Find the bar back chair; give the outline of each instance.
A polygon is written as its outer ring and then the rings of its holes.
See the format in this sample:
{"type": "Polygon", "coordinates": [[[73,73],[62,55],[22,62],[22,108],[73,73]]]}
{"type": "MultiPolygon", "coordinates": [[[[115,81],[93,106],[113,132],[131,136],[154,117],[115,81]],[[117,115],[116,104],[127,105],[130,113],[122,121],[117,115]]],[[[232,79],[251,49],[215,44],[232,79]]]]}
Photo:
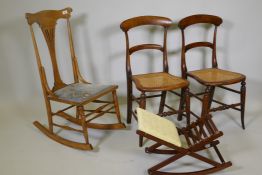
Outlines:
{"type": "MultiPolygon", "coordinates": [[[[201,14],[189,16],[180,20],[178,25],[181,30],[182,34],[182,44],[181,61],[182,77],[186,79],[189,77],[197,81],[206,87],[206,91],[210,94],[210,103],[209,101],[210,112],[214,112],[229,109],[233,109],[241,112],[241,120],[242,128],[245,129],[244,118],[245,108],[246,86],[246,79],[245,75],[238,73],[218,68],[218,65],[216,55],[216,38],[218,25],[219,27],[223,20],[219,17],[210,15],[201,14]],[[212,68],[206,68],[198,70],[191,71],[187,69],[187,59],[186,54],[189,50],[194,49],[200,47],[210,48],[212,51],[212,68]],[[185,31],[188,27],[202,23],[214,26],[213,41],[211,42],[204,41],[198,42],[186,43],[185,40],[186,35],[185,31]],[[232,104],[226,104],[213,98],[216,87],[235,93],[240,94],[240,102],[232,104]],[[236,84],[237,83],[241,83],[240,91],[224,86],[227,85],[236,84]],[[212,101],[220,106],[211,108],[212,101]]],[[[202,94],[206,92],[194,93],[190,92],[190,95],[195,97],[200,100],[202,99],[198,96],[202,94]]]]}
{"type": "Polygon", "coordinates": [[[35,126],[46,135],[57,142],[73,148],[85,150],[91,150],[92,146],[89,142],[88,132],[87,128],[102,129],[116,129],[125,128],[125,125],[121,121],[117,97],[116,91],[118,87],[117,85],[94,85],[84,80],[80,72],[75,54],[72,35],[69,18],[71,17],[72,8],[66,8],[61,10],[46,10],[35,13],[26,13],[26,18],[29,25],[33,43],[43,91],[46,107],[48,119],[48,129],[37,121],[33,122],[35,126]],[[56,25],[57,21],[62,19],[66,20],[72,62],[74,81],[72,84],[67,84],[62,81],[59,71],[56,54],[55,41],[56,25]],[[42,64],[34,32],[33,24],[37,23],[41,29],[48,47],[52,65],[54,81],[54,85],[51,89],[48,84],[44,67],[42,64]],[[54,131],[54,127],[58,127],[67,130],[82,133],[84,138],[84,143],[80,142],[76,142],[60,136],[54,131]],[[112,114],[116,116],[116,123],[106,124],[94,122],[94,120],[104,115],[105,114],[112,114]],[[54,122],[54,117],[57,116],[77,125],[81,129],[77,129],[68,125],[62,125],[54,122]],[[66,107],[57,111],[52,111],[51,102],[57,102],[66,104],[66,107]],[[103,100],[99,98],[112,93],[112,100],[103,100]],[[68,110],[75,108],[76,112],[75,116],[69,115],[68,110]],[[97,108],[85,108],[92,103],[96,103],[97,108]]]}
{"type": "MultiPolygon", "coordinates": [[[[157,16],[141,16],[137,17],[131,18],[122,22],[120,26],[122,30],[125,34],[126,44],[126,67],[127,89],[127,123],[131,123],[132,115],[136,118],[136,114],[133,110],[132,102],[135,101],[139,103],[140,108],[146,109],[146,98],[161,97],[158,114],[162,116],[170,115],[176,113],[182,113],[186,111],[176,110],[167,105],[165,102],[167,91],[178,89],[183,89],[185,92],[188,91],[188,81],[168,73],[167,45],[167,29],[171,26],[172,22],[169,18],[157,16]],[[162,52],[163,66],[163,72],[155,72],[143,74],[132,75],[131,58],[132,54],[136,53],[143,50],[149,50],[153,51],[156,50],[162,52]],[[158,27],[163,28],[163,43],[157,44],[153,43],[143,44],[138,44],[131,46],[129,39],[129,31],[134,30],[138,27],[144,26],[147,25],[154,27],[158,27]],[[133,83],[135,84],[137,91],[138,89],[141,93],[140,97],[135,97],[133,94],[133,83]],[[153,95],[146,95],[147,92],[161,92],[161,94],[153,95]],[[164,112],[164,107],[166,107],[171,111],[167,112],[164,112]]],[[[189,112],[189,97],[188,95],[187,105],[187,109],[189,112]]]]}
{"type": "Polygon", "coordinates": [[[159,163],[148,169],[148,174],[155,175],[166,175],[177,174],[181,175],[185,174],[200,175],[212,173],[222,170],[233,165],[231,162],[225,162],[225,161],[217,146],[219,142],[218,138],[224,134],[217,129],[213,121],[211,116],[208,112],[209,95],[205,94],[203,101],[202,114],[198,119],[187,126],[182,128],[176,128],[176,125],[171,121],[160,117],[142,109],[141,108],[137,109],[138,121],[138,127],[137,134],[147,138],[155,142],[155,144],[145,148],[145,153],[168,154],[172,155],[169,158],[159,163]],[[186,156],[191,157],[204,163],[209,165],[209,167],[202,169],[198,169],[194,171],[189,172],[167,171],[162,169],[169,165],[176,162],[177,160],[181,159],[186,156]],[[207,150],[211,149],[213,148],[220,162],[216,161],[211,158],[201,155],[200,151],[207,150]],[[182,142],[184,137],[184,143],[182,142]],[[164,146],[168,148],[160,147],[164,146]]]}
{"type": "MultiPolygon", "coordinates": [[[[131,123],[132,115],[137,119],[136,115],[136,111],[133,111],[133,106],[132,102],[135,101],[139,104],[139,107],[145,109],[146,107],[146,99],[148,98],[161,97],[160,101],[159,110],[158,114],[162,116],[177,114],[181,114],[180,120],[183,113],[187,118],[187,123],[189,124],[190,116],[188,88],[189,83],[185,80],[176,76],[172,75],[168,73],[167,46],[167,29],[171,26],[172,22],[169,18],[157,16],[140,16],[132,18],[126,20],[121,23],[120,27],[125,34],[126,42],[126,66],[127,88],[127,123],[131,123]],[[139,74],[133,75],[131,65],[131,55],[138,52],[144,50],[153,50],[162,52],[163,66],[163,71],[144,74],[139,74]],[[152,43],[146,44],[138,44],[131,46],[129,40],[129,31],[141,26],[146,26],[144,25],[149,25],[153,27],[159,27],[163,28],[163,43],[159,44],[152,43]],[[180,101],[184,100],[186,104],[185,108],[179,107],[179,111],[170,106],[165,103],[167,91],[175,90],[177,89],[182,89],[183,92],[185,92],[183,98],[180,98],[180,101]],[[140,98],[133,95],[133,81],[137,90],[141,92],[140,98]],[[145,95],[149,92],[161,92],[161,94],[151,95],[145,95]],[[164,113],[164,107],[168,108],[170,110],[164,113]]],[[[139,141],[139,145],[142,146],[143,141],[143,137],[140,137],[139,141]]]]}

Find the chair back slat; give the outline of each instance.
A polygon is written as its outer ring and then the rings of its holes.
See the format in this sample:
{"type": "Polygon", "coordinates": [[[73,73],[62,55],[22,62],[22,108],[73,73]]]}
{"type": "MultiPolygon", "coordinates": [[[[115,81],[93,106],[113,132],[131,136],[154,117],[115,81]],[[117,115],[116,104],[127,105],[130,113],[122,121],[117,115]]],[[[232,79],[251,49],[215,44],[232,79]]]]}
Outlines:
{"type": "MultiPolygon", "coordinates": [[[[66,85],[62,80],[59,71],[59,69],[57,61],[55,44],[56,28],[57,21],[60,19],[64,19],[67,20],[67,28],[68,32],[70,49],[72,59],[74,78],[76,82],[78,80],[77,75],[77,65],[75,65],[75,54],[73,46],[72,34],[70,26],[69,19],[71,16],[72,9],[70,8],[64,8],[66,9],[56,10],[46,10],[35,13],[26,13],[26,17],[27,21],[30,26],[30,28],[33,40],[34,47],[38,62],[41,66],[41,63],[38,49],[34,34],[32,25],[36,23],[38,24],[42,32],[46,42],[50,56],[53,70],[54,81],[54,85],[52,89],[53,92],[61,88],[66,86],[66,85]]],[[[42,72],[39,69],[40,73],[42,72]]]]}
{"type": "Polygon", "coordinates": [[[179,28],[184,29],[194,24],[201,23],[207,23],[212,24],[216,26],[219,26],[223,21],[220,17],[212,15],[202,14],[199,14],[197,15],[188,16],[188,17],[182,19],[179,23],[179,25],[178,23],[179,28]]]}
{"type": "Polygon", "coordinates": [[[187,77],[187,71],[186,56],[186,52],[191,49],[199,47],[206,47],[212,49],[212,68],[217,68],[216,48],[216,42],[217,28],[223,21],[220,17],[211,15],[201,14],[197,14],[199,15],[194,15],[186,17],[179,21],[178,25],[181,30],[182,34],[182,46],[181,59],[182,77],[185,78],[187,77]],[[192,25],[198,24],[202,23],[210,25],[214,25],[213,39],[212,43],[203,41],[199,42],[186,43],[185,30],[188,27],[192,25]]]}
{"type": "Polygon", "coordinates": [[[131,29],[135,27],[141,26],[144,25],[157,25],[168,28],[169,27],[171,26],[172,22],[169,18],[157,16],[141,16],[132,18],[126,20],[121,23],[120,28],[125,32],[126,32],[131,29]]]}

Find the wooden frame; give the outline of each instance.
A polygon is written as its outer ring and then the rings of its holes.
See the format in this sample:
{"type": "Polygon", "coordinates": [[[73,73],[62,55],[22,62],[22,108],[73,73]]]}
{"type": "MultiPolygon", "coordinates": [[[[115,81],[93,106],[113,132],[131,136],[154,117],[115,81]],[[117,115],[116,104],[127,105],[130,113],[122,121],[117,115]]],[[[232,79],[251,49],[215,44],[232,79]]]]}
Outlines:
{"type": "Polygon", "coordinates": [[[149,147],[145,147],[145,153],[167,154],[171,154],[172,156],[148,169],[148,174],[153,175],[166,175],[177,174],[181,175],[185,174],[189,175],[200,175],[213,173],[224,169],[233,165],[231,162],[225,162],[225,161],[217,146],[220,143],[217,139],[223,135],[223,133],[217,129],[212,119],[212,117],[209,113],[208,107],[209,103],[209,96],[208,92],[204,96],[201,117],[196,120],[186,127],[180,129],[178,128],[179,135],[183,135],[185,137],[188,147],[189,148],[180,147],[158,138],[142,131],[137,130],[137,134],[144,137],[156,142],[156,143],[149,147]],[[184,157],[185,156],[189,156],[198,160],[207,163],[213,167],[207,169],[190,172],[165,172],[160,169],[184,157]],[[220,161],[220,162],[215,161],[209,158],[202,156],[197,152],[204,150],[209,149],[213,148],[220,161]],[[158,149],[162,146],[165,146],[171,149],[158,149]]]}
{"type": "MultiPolygon", "coordinates": [[[[162,98],[160,100],[159,110],[158,114],[161,116],[165,116],[169,115],[178,114],[182,117],[182,116],[186,116],[188,125],[190,122],[190,100],[188,92],[189,92],[188,88],[189,84],[187,80],[172,75],[168,73],[167,46],[167,29],[171,26],[172,22],[169,18],[158,16],[140,16],[132,18],[126,20],[121,23],[120,27],[125,34],[126,44],[126,67],[127,89],[127,123],[131,123],[132,115],[137,119],[136,115],[136,111],[133,111],[133,101],[137,102],[140,108],[146,109],[146,99],[151,98],[158,97],[162,98]],[[152,50],[157,50],[161,52],[163,57],[163,72],[152,73],[135,75],[132,74],[131,63],[131,55],[136,52],[147,49],[152,50]],[[158,26],[163,28],[163,44],[141,44],[130,46],[128,30],[133,30],[137,27],[147,25],[156,27],[158,26]],[[184,92],[180,100],[185,102],[179,104],[184,104],[186,103],[185,107],[180,106],[178,110],[175,109],[165,103],[167,92],[175,89],[180,89],[184,92]],[[140,97],[135,97],[133,94],[133,82],[136,87],[141,93],[140,97]],[[161,94],[151,95],[146,95],[147,92],[161,92],[161,94]],[[169,111],[165,112],[164,111],[165,106],[169,111]],[[168,82],[172,82],[169,85],[168,82]]],[[[139,145],[142,146],[143,139],[140,137],[139,145]]]]}
{"type": "MultiPolygon", "coordinates": [[[[91,90],[87,88],[96,89],[96,86],[91,84],[84,79],[80,73],[78,66],[77,59],[75,55],[71,28],[69,19],[71,15],[72,9],[70,8],[66,8],[61,10],[46,10],[35,13],[26,13],[26,18],[29,25],[31,34],[41,81],[48,117],[48,129],[35,120],[34,124],[37,128],[50,138],[60,143],[73,148],[85,150],[91,150],[93,146],[89,143],[88,132],[87,128],[104,129],[118,129],[125,128],[125,124],[121,122],[119,108],[116,91],[118,87],[115,85],[105,86],[100,90],[91,90]],[[56,22],[60,19],[65,19],[67,23],[68,36],[72,61],[74,79],[74,83],[69,85],[65,84],[62,80],[58,68],[55,49],[55,32],[56,22]],[[41,29],[47,44],[49,51],[53,70],[54,80],[54,85],[51,90],[48,85],[44,67],[42,65],[38,49],[37,43],[33,29],[33,23],[37,23],[41,29]],[[68,98],[63,98],[58,95],[58,91],[62,91],[66,88],[69,87],[74,90],[74,86],[82,86],[92,93],[86,97],[76,97],[81,100],[76,100],[68,98]],[[63,138],[53,131],[55,126],[63,129],[82,133],[84,137],[85,142],[81,143],[63,138]],[[116,114],[117,123],[109,124],[95,123],[94,120],[104,115],[105,114],[116,114]],[[81,129],[76,129],[70,126],[57,124],[53,120],[54,115],[60,117],[79,126],[81,129]],[[63,103],[69,105],[69,106],[57,111],[53,112],[51,105],[52,101],[63,103]],[[100,106],[95,109],[85,109],[86,105],[90,104],[95,103],[100,106]],[[101,100],[100,98],[111,93],[112,95],[112,101],[101,100]],[[75,107],[76,112],[76,116],[69,115],[66,111],[75,107]],[[94,95],[91,91],[95,92],[94,95]]],[[[81,93],[76,90],[76,93],[81,93]]]]}
{"type": "MultiPolygon", "coordinates": [[[[233,109],[241,112],[241,120],[242,128],[245,129],[244,118],[245,109],[246,87],[246,79],[245,75],[239,73],[223,70],[218,68],[216,53],[216,38],[218,25],[219,27],[223,20],[220,17],[211,15],[200,14],[196,15],[189,16],[180,20],[178,25],[181,30],[182,34],[182,44],[181,61],[182,77],[186,79],[189,77],[194,79],[203,85],[206,86],[206,90],[211,96],[209,104],[210,112],[214,112],[229,109],[233,109]],[[212,68],[199,70],[195,71],[188,71],[186,61],[186,54],[189,50],[195,48],[199,47],[206,47],[212,49],[212,68]],[[214,27],[213,42],[207,42],[205,41],[189,43],[185,44],[185,29],[188,27],[199,23],[203,23],[215,26],[214,27]],[[215,88],[219,88],[235,93],[240,94],[240,103],[226,104],[220,101],[213,99],[215,88]],[[237,83],[241,83],[240,91],[224,86],[227,85],[236,84],[237,83]],[[212,102],[217,104],[221,106],[211,108],[211,107],[212,102]]],[[[205,92],[196,93],[190,92],[190,96],[196,97],[197,99],[202,100],[199,96],[204,94],[205,92]]],[[[194,115],[196,114],[190,112],[194,115]]]]}

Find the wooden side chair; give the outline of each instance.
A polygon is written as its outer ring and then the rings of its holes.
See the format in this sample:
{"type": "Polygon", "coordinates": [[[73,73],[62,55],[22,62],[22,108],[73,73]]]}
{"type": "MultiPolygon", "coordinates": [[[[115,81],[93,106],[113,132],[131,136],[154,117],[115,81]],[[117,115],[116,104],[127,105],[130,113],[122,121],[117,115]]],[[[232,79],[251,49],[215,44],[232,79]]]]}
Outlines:
{"type": "MultiPolygon", "coordinates": [[[[200,14],[201,15],[193,15],[180,20],[178,25],[182,32],[182,50],[181,57],[182,77],[186,79],[189,77],[194,79],[206,87],[206,89],[209,93],[211,98],[209,103],[210,111],[211,112],[219,111],[229,109],[233,109],[241,112],[241,120],[242,128],[245,129],[244,118],[245,108],[246,86],[246,79],[245,75],[238,73],[225,70],[218,68],[217,60],[216,55],[216,43],[217,27],[222,23],[222,19],[220,17],[216,16],[200,14]],[[187,66],[186,53],[190,50],[199,47],[204,47],[212,49],[212,68],[205,68],[200,70],[188,71],[187,66]],[[201,23],[202,23],[214,26],[213,42],[200,41],[202,42],[185,43],[185,31],[187,27],[201,23]],[[240,102],[232,104],[226,104],[220,101],[213,99],[214,93],[216,87],[235,93],[240,94],[240,102]],[[227,85],[236,84],[237,83],[241,83],[240,91],[224,86],[227,85]],[[211,108],[212,102],[216,103],[220,106],[211,108]]],[[[198,96],[204,93],[194,93],[190,92],[190,95],[195,97],[200,100],[202,99],[198,96]]]]}
{"type": "MultiPolygon", "coordinates": [[[[146,109],[146,98],[161,97],[158,114],[162,116],[171,115],[177,113],[182,113],[190,110],[189,109],[189,95],[185,95],[185,98],[188,97],[186,101],[186,110],[176,110],[166,104],[165,102],[167,91],[178,89],[182,89],[185,93],[188,92],[188,81],[176,76],[172,75],[168,73],[167,47],[167,29],[171,26],[172,22],[169,18],[157,16],[141,16],[137,17],[131,18],[122,22],[120,26],[125,34],[126,42],[126,66],[127,88],[127,123],[131,123],[132,114],[136,119],[136,115],[132,108],[132,102],[135,101],[139,103],[140,108],[146,109]],[[133,75],[131,67],[131,55],[137,52],[145,49],[154,50],[160,51],[162,53],[163,65],[163,72],[154,72],[145,74],[141,74],[133,75]],[[145,25],[149,25],[153,27],[158,27],[163,28],[163,43],[159,44],[152,43],[146,44],[139,44],[131,46],[129,39],[129,30],[135,30],[136,27],[140,27],[145,25]],[[133,82],[137,88],[141,93],[140,97],[135,97],[133,94],[133,82]],[[147,92],[161,92],[161,94],[151,95],[146,95],[147,92]],[[164,112],[164,106],[170,110],[169,112],[164,112]]],[[[189,120],[189,111],[187,117],[188,115],[189,120]]]]}
{"type": "Polygon", "coordinates": [[[34,125],[46,135],[52,139],[60,143],[70,147],[85,150],[91,150],[93,146],[89,143],[88,128],[103,129],[116,129],[125,128],[125,125],[121,121],[117,97],[116,91],[118,87],[117,85],[94,85],[84,80],[80,73],[74,49],[72,35],[69,18],[70,18],[72,10],[71,8],[67,8],[60,10],[46,10],[35,13],[26,13],[26,18],[29,25],[37,61],[46,106],[48,118],[48,129],[35,120],[34,125]],[[72,84],[67,84],[62,81],[59,71],[56,57],[55,40],[55,36],[56,22],[61,19],[66,20],[72,61],[74,81],[72,84]],[[44,67],[42,65],[34,32],[33,27],[33,23],[37,23],[41,29],[48,47],[52,64],[54,80],[54,85],[51,90],[48,84],[44,67]],[[77,142],[59,136],[54,130],[54,127],[58,127],[62,129],[82,133],[84,138],[85,143],[77,142]],[[109,124],[105,124],[94,122],[94,120],[104,115],[105,114],[112,114],[116,115],[116,123],[109,124]],[[54,116],[60,117],[74,124],[78,125],[80,129],[66,125],[62,125],[54,122],[54,116]],[[57,102],[67,104],[66,107],[57,111],[53,111],[51,107],[52,103],[50,102],[57,102]],[[99,98],[112,93],[112,100],[103,100],[99,98]],[[92,103],[96,103],[99,107],[90,109],[86,109],[86,106],[92,103]],[[75,108],[76,112],[75,116],[69,115],[68,110],[75,108]]]}
{"type": "Polygon", "coordinates": [[[167,159],[159,163],[148,169],[148,173],[152,175],[168,175],[177,174],[181,175],[185,174],[200,175],[207,174],[219,171],[231,166],[232,166],[232,162],[225,162],[225,161],[217,146],[219,142],[218,138],[224,134],[218,130],[212,120],[211,115],[208,114],[209,95],[206,94],[204,97],[203,106],[201,117],[196,120],[186,127],[180,129],[176,128],[175,124],[169,120],[161,118],[156,115],[142,109],[141,108],[137,109],[138,123],[138,127],[137,134],[144,137],[148,138],[156,143],[151,146],[146,148],[145,151],[147,153],[166,154],[170,154],[172,156],[167,159]],[[167,171],[163,169],[167,166],[170,168],[173,166],[169,165],[186,156],[188,156],[200,161],[210,166],[206,167],[208,168],[200,169],[191,172],[187,172],[167,171]],[[200,151],[209,149],[213,148],[220,162],[217,161],[205,156],[201,155],[200,151]],[[162,146],[167,147],[167,148],[160,147],[162,146]]]}

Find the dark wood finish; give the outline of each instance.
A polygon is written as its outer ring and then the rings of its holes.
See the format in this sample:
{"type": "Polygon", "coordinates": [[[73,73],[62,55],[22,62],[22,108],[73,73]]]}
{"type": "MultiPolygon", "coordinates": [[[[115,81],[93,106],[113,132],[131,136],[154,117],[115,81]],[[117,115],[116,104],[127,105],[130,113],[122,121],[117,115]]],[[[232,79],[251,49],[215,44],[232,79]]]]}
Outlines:
{"type": "MultiPolygon", "coordinates": [[[[185,127],[180,129],[178,127],[179,135],[180,135],[185,137],[188,147],[180,147],[170,143],[151,135],[137,129],[137,135],[145,137],[156,142],[156,143],[149,147],[145,148],[145,153],[167,154],[171,154],[172,156],[148,169],[148,174],[157,175],[185,174],[189,174],[200,175],[213,173],[224,169],[233,165],[231,162],[225,162],[225,161],[217,146],[220,143],[217,139],[223,135],[223,133],[217,129],[212,119],[212,117],[209,113],[209,94],[205,93],[203,100],[202,112],[200,118],[185,127]],[[208,164],[212,167],[206,169],[197,171],[189,172],[166,172],[161,170],[162,168],[167,166],[172,163],[184,157],[185,156],[189,156],[208,164]],[[206,157],[196,152],[209,149],[213,148],[220,162],[216,161],[209,157],[206,157]],[[168,147],[169,149],[158,148],[162,146],[168,147]]],[[[209,87],[207,91],[211,90],[209,87]]]]}
{"type": "Polygon", "coordinates": [[[50,138],[60,143],[73,148],[85,150],[91,150],[93,146],[89,143],[88,128],[103,129],[118,129],[125,128],[125,124],[121,122],[121,121],[116,91],[118,87],[115,85],[109,86],[96,93],[85,100],[79,101],[75,101],[73,100],[60,98],[56,93],[63,88],[69,87],[61,78],[57,62],[55,44],[55,30],[57,21],[61,19],[65,19],[67,23],[68,36],[73,70],[74,82],[70,85],[87,84],[92,85],[83,78],[79,70],[76,56],[75,55],[71,28],[69,19],[71,15],[72,9],[70,8],[66,8],[61,10],[46,10],[35,13],[26,13],[26,18],[29,25],[31,34],[41,81],[47,111],[49,128],[46,128],[37,121],[33,123],[37,128],[50,138]],[[37,23],[41,29],[48,47],[50,55],[53,70],[54,82],[54,86],[50,89],[48,85],[44,67],[43,67],[37,45],[33,29],[34,23],[37,23]],[[63,138],[53,131],[54,126],[67,130],[74,131],[82,133],[85,141],[84,143],[79,143],[63,138]],[[95,123],[94,120],[104,115],[105,114],[116,114],[117,123],[107,124],[95,123]],[[54,123],[53,118],[54,116],[58,116],[79,126],[80,129],[76,129],[69,126],[54,123]],[[71,105],[53,113],[51,106],[51,101],[59,102],[71,105]],[[98,99],[108,94],[112,94],[113,101],[106,101],[100,100],[98,99]],[[92,103],[102,104],[95,109],[85,109],[86,106],[92,103]],[[76,108],[76,116],[69,115],[66,111],[72,108],[76,108]]]}
{"type": "MultiPolygon", "coordinates": [[[[187,89],[189,84],[187,81],[179,77],[174,76],[168,73],[167,48],[166,44],[167,36],[167,29],[171,26],[172,22],[169,18],[157,16],[141,16],[132,18],[126,20],[121,23],[120,27],[125,34],[126,44],[126,66],[127,88],[127,123],[131,123],[132,114],[134,114],[132,101],[138,101],[140,107],[145,108],[146,98],[159,97],[159,95],[154,96],[150,95],[146,95],[147,92],[161,92],[159,110],[159,114],[164,116],[169,113],[164,112],[166,95],[169,90],[181,89],[182,88],[187,89]],[[133,75],[131,65],[131,55],[134,53],[144,49],[157,50],[162,52],[163,58],[163,72],[156,72],[145,74],[133,75]],[[139,44],[131,47],[129,43],[129,36],[128,31],[132,29],[134,31],[136,27],[144,25],[158,26],[163,27],[163,43],[159,44],[150,44],[152,43],[144,44],[139,44]],[[141,93],[141,98],[133,97],[133,82],[137,90],[138,89],[141,93]]],[[[183,110],[178,111],[182,113],[187,111],[184,108],[183,110]]]]}
{"type": "MultiPolygon", "coordinates": [[[[121,23],[120,27],[125,34],[126,44],[126,66],[127,88],[127,123],[131,123],[132,115],[136,113],[133,111],[133,106],[132,102],[133,100],[137,101],[139,98],[133,97],[133,82],[138,90],[142,93],[139,99],[139,105],[141,108],[145,109],[146,105],[146,99],[154,96],[147,97],[146,92],[161,92],[161,96],[159,107],[159,114],[163,116],[170,114],[175,114],[172,112],[164,112],[166,95],[169,90],[181,89],[182,88],[187,89],[189,84],[186,80],[172,75],[168,73],[167,47],[167,29],[171,26],[172,22],[169,18],[157,16],[140,16],[132,18],[126,20],[121,23]],[[134,75],[133,76],[131,66],[131,55],[134,53],[145,49],[156,50],[162,52],[163,58],[163,72],[134,75]],[[150,44],[152,43],[144,44],[139,44],[131,47],[129,43],[129,38],[128,31],[142,25],[147,25],[163,27],[163,44],[150,44]]],[[[140,135],[139,141],[139,145],[142,147],[143,139],[140,135]]],[[[178,111],[180,113],[188,112],[188,110],[183,109],[178,111]]],[[[187,101],[187,105],[190,103],[187,101]]],[[[187,117],[190,113],[186,115],[187,117]]],[[[186,118],[189,119],[189,117],[186,118]]]]}
{"type": "MultiPolygon", "coordinates": [[[[181,61],[182,77],[186,79],[189,77],[197,81],[201,84],[209,87],[210,99],[209,105],[211,112],[219,111],[228,109],[232,109],[236,110],[241,111],[241,120],[242,128],[245,129],[244,119],[245,103],[246,90],[245,89],[245,84],[246,77],[242,74],[221,69],[218,68],[216,53],[216,38],[218,25],[219,27],[223,20],[220,17],[211,15],[200,14],[198,15],[193,15],[185,18],[180,21],[178,25],[181,30],[182,34],[182,44],[181,61]],[[190,50],[199,47],[204,47],[212,49],[212,68],[206,68],[199,70],[189,71],[186,64],[187,60],[186,53],[190,50]],[[202,41],[198,42],[188,43],[185,42],[185,33],[186,28],[199,23],[205,23],[210,25],[214,25],[213,41],[211,42],[202,41]],[[240,99],[240,103],[228,104],[223,103],[212,98],[214,97],[215,87],[217,87],[236,93],[240,94],[241,98],[240,99]],[[237,83],[241,83],[241,90],[239,91],[232,89],[223,85],[227,85],[235,84],[237,83]],[[212,102],[222,105],[215,108],[211,108],[212,102]]],[[[197,96],[202,95],[202,93],[194,93],[190,92],[191,96],[195,97],[200,100],[202,99],[197,96]]],[[[183,100],[182,105],[183,107],[183,100]]]]}

